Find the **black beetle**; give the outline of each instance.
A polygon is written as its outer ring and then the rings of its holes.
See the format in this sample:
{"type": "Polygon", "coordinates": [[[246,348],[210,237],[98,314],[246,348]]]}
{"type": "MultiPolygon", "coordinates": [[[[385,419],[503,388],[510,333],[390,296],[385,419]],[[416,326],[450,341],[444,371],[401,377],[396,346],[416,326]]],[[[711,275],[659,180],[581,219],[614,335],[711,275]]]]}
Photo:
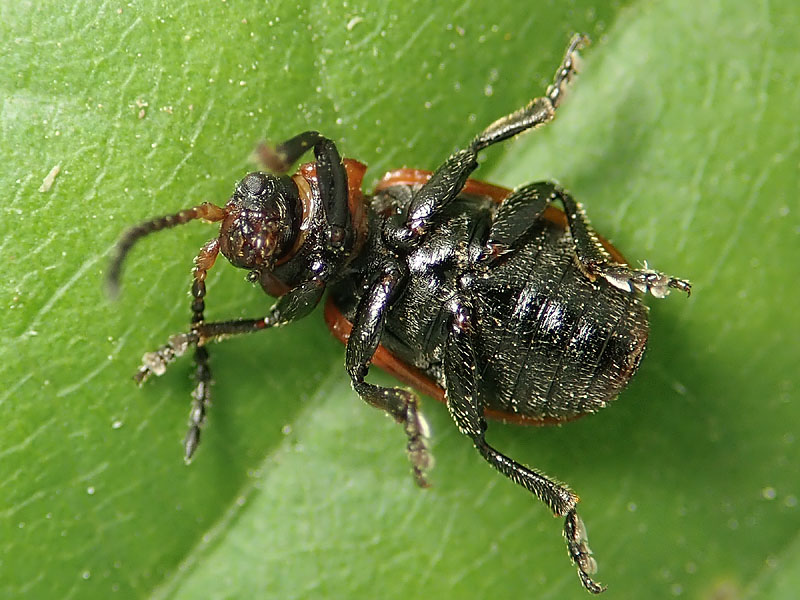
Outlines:
{"type": "Polygon", "coordinates": [[[587,39],[576,35],[544,96],[491,124],[461,150],[450,156],[434,173],[403,168],[386,174],[371,197],[363,197],[360,186],[366,167],[355,160],[341,159],[334,142],[315,131],[305,132],[273,148],[261,147],[262,159],[274,174],[258,172],[245,176],[223,208],[208,203],[138,225],[122,236],[108,275],[111,291],[117,291],[123,260],[134,243],[147,234],[198,219],[222,223],[219,236],[206,243],[195,260],[191,328],[145,356],[135,381],[162,374],[170,363],[193,347],[197,381],[184,450],[187,462],[196,450],[209,403],[211,378],[206,345],[211,340],[286,324],[310,314],[328,288],[325,316],[330,328],[346,345],[346,368],[356,392],[368,403],[389,413],[406,430],[408,453],[417,484],[426,486],[425,472],[431,463],[426,445],[427,429],[414,394],[404,389],[381,387],[365,381],[371,363],[380,365],[420,390],[445,401],[455,422],[489,464],[547,504],[554,514],[565,518],[564,532],[569,552],[585,588],[597,594],[605,589],[590,578],[596,569],[582,521],[576,512],[577,496],[566,487],[504,455],[486,441],[486,416],[523,423],[559,423],[599,410],[616,397],[638,368],[648,336],[647,307],[640,301],[643,291],[662,298],[672,287],[690,293],[690,283],[649,269],[632,269],[617,250],[592,230],[581,205],[555,183],[539,182],[512,191],[469,179],[482,149],[552,120],[568,83],[576,71],[577,52],[587,39]],[[204,319],[205,277],[220,252],[235,266],[249,270],[248,279],[279,300],[263,318],[207,323],[204,319]],[[284,173],[310,148],[316,159],[290,177],[284,173]],[[549,206],[557,200],[565,212],[549,206]]]}

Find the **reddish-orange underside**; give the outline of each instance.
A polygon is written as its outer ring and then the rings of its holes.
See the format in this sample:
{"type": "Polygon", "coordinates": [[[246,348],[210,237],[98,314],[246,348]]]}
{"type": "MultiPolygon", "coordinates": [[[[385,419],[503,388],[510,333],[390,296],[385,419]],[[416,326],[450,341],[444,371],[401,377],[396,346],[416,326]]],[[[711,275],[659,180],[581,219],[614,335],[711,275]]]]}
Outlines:
{"type": "MultiPolygon", "coordinates": [[[[398,358],[383,346],[379,345],[371,363],[420,392],[436,399],[441,402],[445,402],[445,391],[426,374],[398,358]]],[[[376,186],[375,193],[396,185],[423,185],[431,176],[431,171],[404,168],[387,172],[376,186]]],[[[346,345],[353,326],[329,297],[324,308],[324,318],[329,328],[337,339],[346,345]]],[[[509,189],[472,179],[468,179],[463,190],[463,194],[490,198],[499,204],[511,193],[509,189]]],[[[549,417],[539,418],[486,409],[485,413],[487,417],[502,421],[530,425],[549,425],[561,423],[581,416],[563,419],[549,417]]],[[[562,210],[548,206],[542,216],[562,228],[567,228],[567,219],[562,210]]],[[[617,262],[628,264],[618,250],[606,240],[598,236],[602,244],[617,262]]]]}

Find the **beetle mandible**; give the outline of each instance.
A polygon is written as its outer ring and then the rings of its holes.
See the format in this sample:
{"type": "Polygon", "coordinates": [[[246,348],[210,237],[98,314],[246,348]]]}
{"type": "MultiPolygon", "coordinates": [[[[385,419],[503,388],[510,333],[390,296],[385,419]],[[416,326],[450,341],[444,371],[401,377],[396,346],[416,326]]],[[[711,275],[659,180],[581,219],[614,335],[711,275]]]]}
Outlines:
{"type": "Polygon", "coordinates": [[[646,268],[632,269],[619,252],[592,229],[581,205],[555,183],[537,182],[512,191],[470,179],[480,150],[551,121],[576,70],[577,51],[589,40],[576,34],[544,95],[489,125],[464,148],[451,155],[434,173],[403,168],[386,174],[369,197],[360,190],[366,166],[352,159],[342,159],[333,141],[314,131],[306,131],[272,148],[262,146],[262,160],[273,173],[254,172],[241,179],[224,208],[208,203],[139,224],[122,235],[107,277],[112,292],[118,290],[123,261],[135,242],[149,233],[198,220],[221,223],[219,235],[205,244],[194,261],[190,328],[146,355],[134,379],[140,384],[193,348],[196,367],[196,384],[184,448],[187,462],[197,449],[210,398],[209,341],[284,325],[309,315],[328,289],[325,318],[333,332],[346,344],[346,368],[354,389],[365,402],[388,413],[404,428],[414,479],[423,487],[431,460],[426,443],[427,429],[415,394],[403,388],[378,386],[366,381],[370,364],[378,364],[420,390],[445,401],[455,423],[490,465],[543,501],[555,515],[563,517],[568,552],[586,589],[596,594],[606,589],[590,577],[597,570],[582,521],[576,512],[577,496],[567,487],[501,453],[486,440],[486,415],[520,423],[560,423],[603,408],[620,393],[638,367],[648,336],[647,309],[640,299],[644,292],[662,298],[673,288],[690,293],[691,283],[646,268]],[[204,320],[207,273],[220,253],[277,301],[265,317],[211,323],[204,320]],[[304,153],[313,149],[314,159],[289,177],[286,172],[304,153]]]}

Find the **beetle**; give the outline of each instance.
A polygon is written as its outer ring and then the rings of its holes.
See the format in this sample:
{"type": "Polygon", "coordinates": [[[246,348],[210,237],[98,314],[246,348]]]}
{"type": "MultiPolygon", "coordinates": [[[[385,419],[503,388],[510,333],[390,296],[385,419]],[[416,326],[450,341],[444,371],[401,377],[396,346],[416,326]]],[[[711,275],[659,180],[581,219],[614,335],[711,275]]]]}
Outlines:
{"type": "Polygon", "coordinates": [[[606,589],[590,577],[597,570],[583,522],[576,511],[578,498],[569,488],[501,453],[486,440],[486,416],[529,424],[561,423],[602,409],[620,393],[639,366],[648,337],[648,310],[641,300],[645,292],[661,299],[673,288],[690,294],[691,283],[647,268],[631,268],[620,252],[593,230],[582,207],[562,187],[550,182],[537,182],[512,191],[468,178],[477,167],[479,151],[551,121],[577,68],[577,53],[589,39],[574,35],[545,95],[491,124],[432,172],[403,168],[385,174],[370,197],[360,190],[366,167],[354,159],[342,159],[334,142],[316,131],[306,131],[272,148],[261,146],[261,158],[271,172],[252,172],[240,181],[224,207],[206,203],[132,227],[120,239],[107,277],[112,294],[118,290],[123,261],[134,244],[149,233],[198,220],[221,223],[219,234],[204,245],[194,261],[190,328],[146,355],[134,379],[140,384],[152,375],[161,375],[176,358],[193,350],[197,378],[184,448],[187,462],[196,453],[210,398],[209,341],[285,325],[311,314],[326,292],[325,319],[336,336],[346,344],[346,369],[355,391],[365,402],[390,414],[403,428],[415,483],[425,487],[431,461],[426,442],[428,431],[415,394],[404,388],[379,386],[366,381],[370,365],[377,364],[424,393],[444,400],[456,425],[491,466],[544,502],[556,516],[563,517],[567,548],[584,588],[596,594],[606,589]],[[220,253],[234,266],[249,271],[247,279],[278,299],[267,315],[261,318],[205,322],[206,275],[220,253]],[[288,177],[289,168],[311,149],[315,158],[288,177]]]}

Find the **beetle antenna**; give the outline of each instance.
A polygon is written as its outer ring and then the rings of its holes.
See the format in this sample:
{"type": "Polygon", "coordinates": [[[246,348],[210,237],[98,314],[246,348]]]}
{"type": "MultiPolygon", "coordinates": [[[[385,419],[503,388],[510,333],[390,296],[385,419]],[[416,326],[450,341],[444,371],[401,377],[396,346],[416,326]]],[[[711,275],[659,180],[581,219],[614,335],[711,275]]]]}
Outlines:
{"type": "Polygon", "coordinates": [[[107,291],[112,298],[116,298],[119,294],[121,273],[124,260],[135,243],[141,238],[154,232],[184,224],[194,220],[200,219],[210,222],[220,221],[227,215],[227,211],[223,208],[210,203],[204,203],[192,208],[183,210],[177,213],[156,218],[142,223],[127,230],[117,242],[115,254],[108,271],[106,279],[107,291]]]}

